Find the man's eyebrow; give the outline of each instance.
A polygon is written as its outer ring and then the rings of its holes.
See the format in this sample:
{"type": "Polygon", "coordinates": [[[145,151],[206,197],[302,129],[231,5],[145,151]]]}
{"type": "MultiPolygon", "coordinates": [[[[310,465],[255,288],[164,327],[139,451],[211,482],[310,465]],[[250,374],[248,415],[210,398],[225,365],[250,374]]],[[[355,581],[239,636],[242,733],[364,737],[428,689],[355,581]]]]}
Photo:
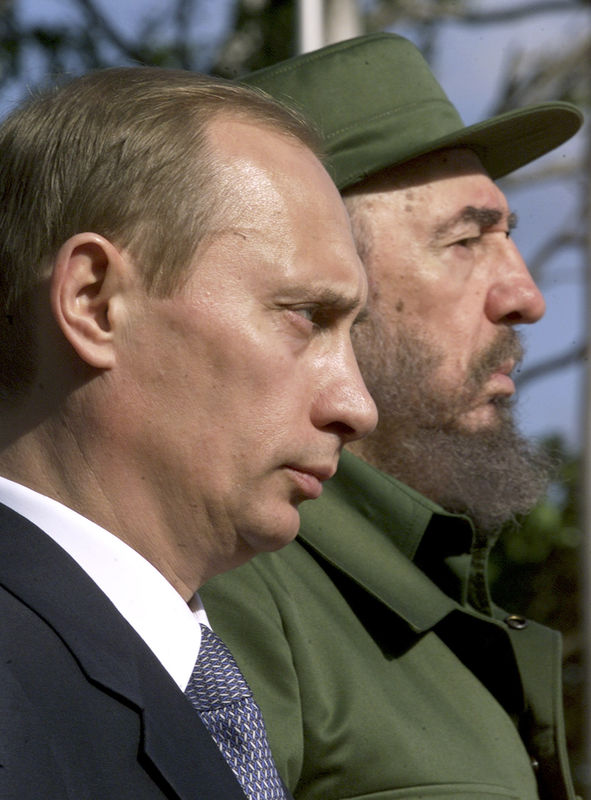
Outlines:
{"type": "MultiPolygon", "coordinates": [[[[482,207],[466,206],[455,216],[438,227],[435,233],[436,238],[442,238],[452,230],[458,223],[467,222],[471,222],[475,223],[482,229],[490,228],[499,223],[504,218],[504,212],[499,209],[486,207],[482,207]]],[[[517,224],[517,216],[515,212],[510,212],[507,218],[508,229],[511,230],[515,228],[517,224]]]]}
{"type": "Polygon", "coordinates": [[[356,321],[362,321],[366,313],[366,305],[358,295],[345,294],[329,287],[317,286],[308,284],[291,287],[284,295],[284,301],[298,305],[309,303],[342,315],[347,315],[358,311],[356,321]]]}

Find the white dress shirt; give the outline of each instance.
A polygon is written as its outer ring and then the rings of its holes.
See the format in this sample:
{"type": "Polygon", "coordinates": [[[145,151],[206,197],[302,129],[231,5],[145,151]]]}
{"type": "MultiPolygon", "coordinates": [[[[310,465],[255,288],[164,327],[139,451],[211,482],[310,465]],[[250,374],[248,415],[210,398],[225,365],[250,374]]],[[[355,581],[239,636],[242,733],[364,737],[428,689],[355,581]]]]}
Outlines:
{"type": "Polygon", "coordinates": [[[62,504],[13,481],[0,477],[0,501],[39,527],[70,555],[101,589],[149,647],[183,692],[186,688],[198,655],[201,639],[200,623],[210,625],[197,593],[188,604],[157,569],[137,552],[114,535],[62,504]]]}

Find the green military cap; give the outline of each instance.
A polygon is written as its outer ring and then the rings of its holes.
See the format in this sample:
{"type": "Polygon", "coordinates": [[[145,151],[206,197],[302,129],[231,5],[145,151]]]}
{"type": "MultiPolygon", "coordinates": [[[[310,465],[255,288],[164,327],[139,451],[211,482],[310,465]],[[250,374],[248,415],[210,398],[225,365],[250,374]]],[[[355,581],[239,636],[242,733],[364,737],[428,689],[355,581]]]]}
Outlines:
{"type": "Polygon", "coordinates": [[[378,33],[347,40],[290,59],[240,78],[242,82],[258,87],[296,109],[316,125],[322,135],[330,169],[337,185],[343,189],[380,170],[442,148],[465,146],[475,151],[492,178],[498,178],[528,163],[569,139],[582,125],[582,114],[575,106],[564,102],[546,102],[507,112],[467,127],[439,84],[420,52],[409,40],[394,34],[378,33]]]}

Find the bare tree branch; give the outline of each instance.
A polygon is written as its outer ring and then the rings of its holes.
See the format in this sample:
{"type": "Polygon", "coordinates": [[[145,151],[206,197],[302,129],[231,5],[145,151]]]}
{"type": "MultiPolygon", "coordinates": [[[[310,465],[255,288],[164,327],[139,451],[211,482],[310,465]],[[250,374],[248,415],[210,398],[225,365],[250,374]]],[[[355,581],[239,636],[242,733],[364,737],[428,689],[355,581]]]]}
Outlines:
{"type": "Polygon", "coordinates": [[[583,345],[578,345],[571,350],[567,352],[539,363],[521,371],[516,377],[515,383],[517,387],[521,389],[524,385],[540,378],[545,377],[549,374],[558,370],[563,369],[579,362],[587,357],[587,347],[584,343],[583,345]]]}
{"type": "Polygon", "coordinates": [[[528,264],[529,270],[537,283],[540,283],[542,274],[544,269],[550,260],[566,249],[571,248],[579,250],[585,246],[586,238],[584,234],[573,231],[560,231],[550,238],[543,242],[533,257],[528,258],[528,264]]]}
{"type": "Polygon", "coordinates": [[[100,11],[93,0],[77,0],[78,5],[83,9],[91,26],[96,29],[106,37],[110,43],[128,56],[133,59],[141,60],[141,52],[137,50],[133,42],[125,38],[111,23],[106,16],[100,11]]]}
{"type": "Polygon", "coordinates": [[[411,21],[422,25],[426,23],[439,23],[446,20],[468,25],[481,25],[503,23],[529,18],[533,15],[548,13],[562,13],[587,7],[587,3],[582,0],[553,0],[525,2],[521,5],[494,10],[477,11],[469,0],[462,2],[455,0],[383,0],[375,5],[368,15],[368,25],[373,30],[385,28],[400,20],[407,23],[411,21]]]}
{"type": "Polygon", "coordinates": [[[549,161],[544,161],[540,167],[529,167],[527,171],[519,171],[503,177],[500,182],[505,191],[511,191],[540,184],[545,181],[567,181],[574,178],[579,178],[584,174],[582,159],[578,158],[549,161]]]}
{"type": "Polygon", "coordinates": [[[555,0],[551,2],[529,2],[519,6],[491,11],[476,12],[468,10],[462,13],[459,22],[469,24],[482,24],[503,23],[520,19],[537,14],[556,12],[565,12],[588,7],[588,3],[577,0],[555,0]]]}

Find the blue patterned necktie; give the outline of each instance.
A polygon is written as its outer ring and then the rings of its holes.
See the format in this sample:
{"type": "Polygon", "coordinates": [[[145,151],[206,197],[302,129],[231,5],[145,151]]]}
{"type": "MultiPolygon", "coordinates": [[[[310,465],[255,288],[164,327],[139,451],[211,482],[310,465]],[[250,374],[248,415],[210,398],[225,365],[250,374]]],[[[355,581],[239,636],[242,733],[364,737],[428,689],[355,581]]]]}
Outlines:
{"type": "Polygon", "coordinates": [[[199,655],[185,693],[197,710],[203,722],[239,781],[247,797],[251,800],[284,800],[288,798],[272,757],[268,743],[262,714],[243,675],[229,650],[217,635],[206,626],[201,625],[202,639],[199,655]]]}

